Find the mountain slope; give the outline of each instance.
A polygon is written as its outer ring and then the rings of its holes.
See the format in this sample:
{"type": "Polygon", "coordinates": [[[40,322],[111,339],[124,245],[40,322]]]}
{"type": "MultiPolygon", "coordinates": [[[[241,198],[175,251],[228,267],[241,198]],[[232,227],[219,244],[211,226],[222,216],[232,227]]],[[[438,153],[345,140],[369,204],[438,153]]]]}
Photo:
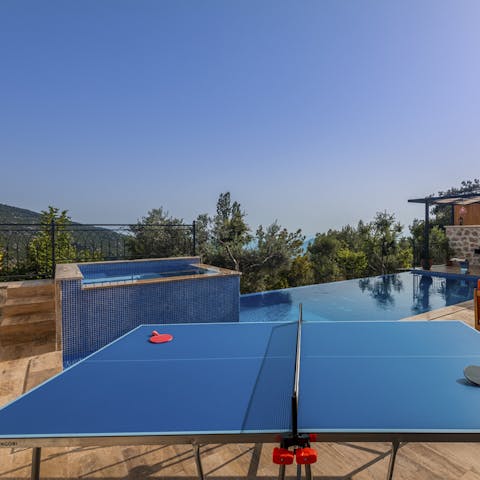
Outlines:
{"type": "Polygon", "coordinates": [[[36,212],[29,210],[21,208],[15,207],[0,203],[0,224],[9,223],[40,223],[40,214],[36,212]]]}

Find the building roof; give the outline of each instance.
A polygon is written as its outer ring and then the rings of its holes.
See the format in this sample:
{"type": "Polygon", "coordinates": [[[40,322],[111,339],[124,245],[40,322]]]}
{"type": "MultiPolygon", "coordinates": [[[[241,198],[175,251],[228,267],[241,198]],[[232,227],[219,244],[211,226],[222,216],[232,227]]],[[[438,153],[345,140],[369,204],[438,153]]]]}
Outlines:
{"type": "Polygon", "coordinates": [[[420,203],[432,205],[436,204],[439,205],[468,205],[478,203],[480,203],[480,192],[472,192],[470,193],[465,193],[453,195],[431,196],[423,198],[415,199],[409,199],[408,202],[413,203],[420,203]]]}

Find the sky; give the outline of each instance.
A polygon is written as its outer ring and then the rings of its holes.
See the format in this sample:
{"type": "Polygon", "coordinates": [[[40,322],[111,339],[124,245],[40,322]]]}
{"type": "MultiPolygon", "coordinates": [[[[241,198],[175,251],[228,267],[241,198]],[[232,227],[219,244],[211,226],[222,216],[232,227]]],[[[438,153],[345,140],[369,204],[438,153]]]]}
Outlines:
{"type": "Polygon", "coordinates": [[[0,9],[0,202],[37,211],[51,205],[68,210],[74,220],[87,223],[131,223],[160,206],[189,223],[200,213],[214,213],[218,194],[228,191],[242,205],[251,228],[276,221],[291,230],[301,228],[307,236],[363,220],[370,221],[378,211],[389,211],[405,226],[424,215],[422,205],[408,204],[406,200],[438,192],[480,176],[480,3],[476,0],[375,0],[217,0],[81,0],[37,1],[1,0],[0,9]]]}

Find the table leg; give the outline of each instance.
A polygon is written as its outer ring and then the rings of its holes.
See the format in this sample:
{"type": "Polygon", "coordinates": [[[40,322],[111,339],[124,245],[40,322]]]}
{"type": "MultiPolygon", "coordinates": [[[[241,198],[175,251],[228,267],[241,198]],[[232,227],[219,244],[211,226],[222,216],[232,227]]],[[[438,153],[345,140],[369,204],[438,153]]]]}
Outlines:
{"type": "Polygon", "coordinates": [[[387,480],[392,480],[393,478],[393,474],[395,463],[397,453],[399,446],[399,441],[396,440],[392,442],[392,447],[390,460],[388,470],[387,476],[387,480]]]}
{"type": "Polygon", "coordinates": [[[204,480],[203,466],[202,465],[200,453],[200,446],[197,444],[193,444],[194,453],[197,470],[197,473],[199,480],[204,480]]]}
{"type": "MultiPolygon", "coordinates": [[[[311,469],[311,465],[306,463],[305,468],[305,480],[312,480],[311,469]]],[[[285,478],[286,465],[280,465],[279,468],[278,480],[284,480],[285,478]]],[[[297,464],[297,480],[301,480],[302,476],[301,464],[297,464]]]]}
{"type": "Polygon", "coordinates": [[[37,447],[32,449],[32,457],[31,476],[31,480],[39,480],[40,478],[40,473],[41,451],[41,447],[37,447]]]}

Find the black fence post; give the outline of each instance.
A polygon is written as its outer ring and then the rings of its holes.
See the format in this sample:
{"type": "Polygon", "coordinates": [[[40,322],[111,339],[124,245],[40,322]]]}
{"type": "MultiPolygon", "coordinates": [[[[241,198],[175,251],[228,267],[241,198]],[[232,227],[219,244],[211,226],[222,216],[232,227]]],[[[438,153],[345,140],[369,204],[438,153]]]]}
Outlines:
{"type": "Polygon", "coordinates": [[[429,209],[430,205],[429,205],[428,200],[425,204],[425,209],[424,232],[424,236],[423,255],[423,259],[421,267],[425,270],[430,270],[430,250],[429,231],[430,227],[429,222],[429,209]]]}
{"type": "Polygon", "coordinates": [[[416,263],[417,252],[416,245],[414,240],[412,240],[412,268],[415,269],[416,265],[417,261],[416,263]]]}
{"type": "Polygon", "coordinates": [[[51,277],[55,279],[56,259],[56,223],[54,217],[51,221],[50,229],[51,239],[51,252],[52,266],[51,277]]]}
{"type": "Polygon", "coordinates": [[[193,247],[192,245],[193,252],[193,256],[197,255],[196,254],[196,223],[195,219],[192,223],[192,239],[193,247]]]}

